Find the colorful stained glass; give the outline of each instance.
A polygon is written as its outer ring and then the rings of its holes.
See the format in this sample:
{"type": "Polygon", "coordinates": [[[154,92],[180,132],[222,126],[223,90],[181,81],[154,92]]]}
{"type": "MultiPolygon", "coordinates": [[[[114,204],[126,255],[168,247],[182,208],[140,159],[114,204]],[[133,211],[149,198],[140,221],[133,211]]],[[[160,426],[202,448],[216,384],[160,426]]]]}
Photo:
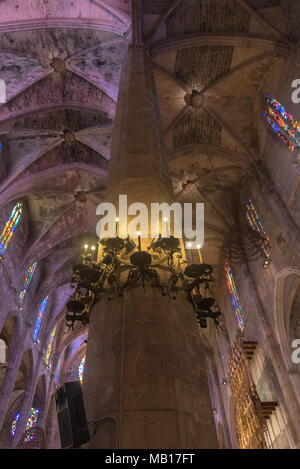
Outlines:
{"type": "Polygon", "coordinates": [[[38,315],[34,329],[33,336],[34,341],[36,342],[39,332],[42,321],[43,315],[47,306],[48,298],[47,296],[42,302],[39,309],[38,315]]]}
{"type": "Polygon", "coordinates": [[[271,252],[272,248],[270,240],[265,231],[259,217],[253,204],[251,199],[247,198],[245,203],[246,207],[246,215],[248,222],[252,229],[257,231],[261,234],[262,238],[261,246],[261,250],[267,261],[271,258],[271,252]]]}
{"type": "Polygon", "coordinates": [[[278,101],[275,97],[270,94],[266,96],[266,103],[264,116],[267,124],[273,131],[289,148],[292,152],[296,147],[300,147],[300,122],[294,119],[294,117],[286,111],[286,110],[278,101]]]}
{"type": "Polygon", "coordinates": [[[37,262],[36,262],[31,266],[29,267],[25,278],[23,288],[21,292],[20,293],[18,303],[19,301],[19,304],[23,305],[25,296],[28,288],[31,283],[33,275],[35,271],[37,266],[37,262]]]}
{"type": "MultiPolygon", "coordinates": [[[[35,427],[37,423],[39,414],[39,409],[31,408],[29,416],[27,422],[25,430],[26,433],[29,433],[26,436],[24,441],[30,441],[30,434],[29,430],[35,427]]],[[[11,425],[11,435],[14,436],[16,431],[17,423],[18,422],[20,418],[20,414],[17,414],[11,425]]]]}
{"type": "Polygon", "coordinates": [[[236,318],[238,322],[238,325],[241,331],[243,330],[245,326],[243,318],[242,309],[237,291],[235,283],[233,278],[232,271],[228,263],[228,261],[227,260],[225,264],[225,268],[227,287],[229,292],[231,296],[231,301],[235,312],[236,318]]]}
{"type": "Polygon", "coordinates": [[[23,210],[22,203],[18,203],[13,209],[7,222],[0,237],[0,254],[4,254],[5,251],[17,227],[21,217],[23,210]]]}
{"type": "Polygon", "coordinates": [[[12,423],[11,428],[11,435],[14,436],[16,430],[18,419],[19,421],[20,415],[21,414],[17,414],[15,418],[12,423]]]}
{"type": "Polygon", "coordinates": [[[82,359],[79,366],[78,373],[78,377],[80,381],[80,382],[82,385],[85,369],[86,354],[82,359]]]}
{"type": "Polygon", "coordinates": [[[33,440],[35,433],[35,427],[33,427],[25,431],[24,443],[25,442],[29,442],[33,440]]]}
{"type": "Polygon", "coordinates": [[[55,327],[52,332],[49,339],[47,347],[45,362],[46,366],[48,366],[50,361],[52,350],[53,345],[56,331],[56,327],[55,327]]]}
{"type": "Polygon", "coordinates": [[[62,360],[62,354],[59,358],[56,369],[55,378],[55,384],[57,384],[59,375],[60,367],[62,360]]]}
{"type": "Polygon", "coordinates": [[[39,410],[34,408],[31,408],[29,416],[27,422],[25,430],[26,435],[24,441],[31,441],[33,437],[33,433],[29,431],[32,429],[36,426],[38,419],[39,414],[39,410]]]}

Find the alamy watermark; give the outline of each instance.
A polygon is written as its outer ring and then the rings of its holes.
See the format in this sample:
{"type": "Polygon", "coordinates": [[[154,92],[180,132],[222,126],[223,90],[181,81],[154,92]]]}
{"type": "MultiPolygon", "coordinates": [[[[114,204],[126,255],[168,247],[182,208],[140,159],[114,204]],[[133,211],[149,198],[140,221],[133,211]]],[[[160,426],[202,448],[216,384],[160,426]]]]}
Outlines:
{"type": "Polygon", "coordinates": [[[0,104],[2,104],[6,103],[6,85],[4,80],[0,79],[0,104]]]}
{"type": "Polygon", "coordinates": [[[295,90],[292,94],[292,98],[291,98],[293,103],[295,104],[299,104],[300,102],[300,79],[295,79],[292,83],[292,88],[295,88],[295,90]]]}
{"type": "Polygon", "coordinates": [[[113,203],[102,203],[97,206],[96,214],[102,217],[97,224],[96,233],[99,238],[112,238],[118,236],[125,239],[129,236],[137,239],[137,235],[144,239],[154,238],[161,234],[165,238],[169,238],[172,230],[174,238],[186,238],[186,247],[190,249],[198,249],[204,245],[204,203],[198,203],[194,204],[190,203],[174,203],[171,205],[167,203],[151,203],[150,213],[145,203],[132,203],[129,207],[127,195],[119,195],[119,204],[118,211],[113,203]],[[193,217],[195,220],[195,228],[193,228],[193,217]]]}
{"type": "Polygon", "coordinates": [[[292,348],[295,349],[292,355],[292,360],[293,364],[300,364],[300,339],[295,339],[292,343],[292,348]]]}

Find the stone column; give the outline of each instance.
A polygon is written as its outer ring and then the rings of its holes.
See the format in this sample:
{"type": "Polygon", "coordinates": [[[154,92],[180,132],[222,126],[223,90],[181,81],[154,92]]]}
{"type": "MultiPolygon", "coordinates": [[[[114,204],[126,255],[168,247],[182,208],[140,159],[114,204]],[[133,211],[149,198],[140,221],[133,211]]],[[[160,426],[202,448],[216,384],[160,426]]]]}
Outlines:
{"type": "Polygon", "coordinates": [[[106,200],[117,204],[119,194],[128,194],[128,205],[134,202],[142,202],[147,205],[153,202],[168,202],[172,200],[173,194],[168,167],[165,155],[160,120],[160,116],[151,61],[143,46],[130,46],[124,63],[120,86],[112,140],[111,155],[107,186],[106,200]]]}
{"type": "Polygon", "coordinates": [[[35,383],[29,382],[31,383],[27,383],[27,387],[25,390],[20,411],[20,417],[16,427],[16,431],[13,439],[12,446],[14,448],[16,447],[25,431],[26,426],[27,422],[30,412],[34,395],[36,385],[36,381],[35,383]]]}
{"type": "Polygon", "coordinates": [[[61,445],[59,429],[57,417],[57,413],[56,406],[54,390],[51,396],[48,411],[47,419],[45,427],[45,444],[47,449],[61,449],[61,445]]]}
{"type": "Polygon", "coordinates": [[[17,375],[19,371],[20,364],[22,359],[24,350],[20,342],[20,337],[16,333],[12,342],[11,347],[12,354],[9,358],[9,361],[1,387],[0,392],[0,429],[1,429],[6,415],[10,400],[12,391],[13,391],[17,375]]]}
{"type": "MultiPolygon", "coordinates": [[[[38,423],[38,426],[45,430],[46,423],[47,421],[51,398],[53,397],[53,393],[55,389],[54,386],[52,386],[48,387],[46,384],[46,388],[48,388],[47,392],[46,390],[46,395],[44,395],[39,405],[40,411],[38,423]]],[[[52,372],[51,377],[51,383],[54,383],[54,375],[52,372]]]]}
{"type": "MultiPolygon", "coordinates": [[[[83,382],[83,391],[87,420],[90,424],[91,442],[87,446],[91,448],[163,448],[218,448],[216,432],[210,399],[203,349],[194,312],[181,294],[175,301],[161,295],[160,290],[147,286],[145,293],[142,288],[130,289],[123,297],[112,301],[102,300],[93,308],[89,330],[85,376],[83,382]]],[[[169,202],[172,196],[171,183],[162,145],[160,120],[151,61],[142,46],[130,46],[122,73],[114,131],[106,201],[115,202],[120,194],[128,194],[128,202],[142,202],[149,206],[150,202],[169,202]]]]}
{"type": "MultiPolygon", "coordinates": [[[[49,419],[54,417],[52,415],[54,408],[56,411],[56,407],[53,404],[55,400],[54,391],[55,389],[54,384],[52,387],[48,382],[48,386],[46,385],[47,390],[41,401],[38,406],[40,411],[38,420],[37,427],[39,427],[40,431],[43,435],[43,439],[41,443],[41,448],[39,449],[44,449],[47,443],[47,435],[49,423],[49,419]]],[[[55,376],[52,372],[50,382],[54,383],[54,378],[55,376]]],[[[50,431],[49,434],[50,437],[50,431]]]]}

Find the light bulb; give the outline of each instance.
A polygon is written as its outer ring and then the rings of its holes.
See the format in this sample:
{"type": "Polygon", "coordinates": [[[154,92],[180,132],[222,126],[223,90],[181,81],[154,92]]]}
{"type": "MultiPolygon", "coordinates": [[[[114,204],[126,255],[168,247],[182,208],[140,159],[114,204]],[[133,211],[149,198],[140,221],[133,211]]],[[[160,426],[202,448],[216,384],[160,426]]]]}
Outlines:
{"type": "Polygon", "coordinates": [[[91,250],[95,251],[95,249],[96,249],[94,245],[93,247],[92,245],[91,250]]]}
{"type": "Polygon", "coordinates": [[[86,244],[84,246],[85,249],[88,249],[89,246],[86,244]]]}

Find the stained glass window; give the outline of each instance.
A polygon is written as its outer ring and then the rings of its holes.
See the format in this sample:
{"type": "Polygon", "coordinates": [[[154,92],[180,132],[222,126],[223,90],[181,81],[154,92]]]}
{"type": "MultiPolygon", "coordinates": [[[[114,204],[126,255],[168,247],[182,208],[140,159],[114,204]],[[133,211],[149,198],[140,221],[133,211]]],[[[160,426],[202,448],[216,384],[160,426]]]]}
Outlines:
{"type": "Polygon", "coordinates": [[[29,430],[34,428],[36,426],[38,419],[39,414],[39,410],[34,408],[31,408],[29,416],[27,422],[25,430],[26,434],[24,441],[31,441],[33,437],[33,432],[32,434],[29,430]]]}
{"type": "Polygon", "coordinates": [[[34,341],[36,342],[39,332],[42,321],[43,315],[47,306],[48,298],[47,296],[42,302],[39,309],[38,315],[34,329],[33,336],[34,341]]]}
{"type": "Polygon", "coordinates": [[[17,227],[21,217],[23,209],[22,207],[22,203],[18,203],[13,209],[0,237],[0,254],[4,254],[5,251],[17,227]]]}
{"type": "MultiPolygon", "coordinates": [[[[29,430],[35,427],[37,423],[39,414],[39,409],[33,408],[31,408],[29,416],[27,422],[25,430],[25,432],[29,434],[27,434],[24,441],[30,441],[31,438],[29,430]]],[[[17,423],[18,422],[20,418],[20,414],[17,414],[11,425],[11,435],[14,436],[16,431],[17,423]]]]}
{"type": "Polygon", "coordinates": [[[252,229],[257,231],[262,235],[261,249],[262,253],[266,260],[265,266],[269,264],[271,259],[271,252],[272,248],[270,240],[265,231],[251,199],[247,197],[246,202],[246,215],[248,222],[252,229]]]}
{"type": "Polygon", "coordinates": [[[47,347],[45,362],[46,366],[48,366],[50,361],[51,354],[54,341],[56,331],[56,327],[55,327],[52,332],[49,338],[49,339],[47,347]]]}
{"type": "Polygon", "coordinates": [[[265,120],[267,124],[280,139],[288,146],[291,151],[294,151],[295,148],[300,146],[300,122],[294,119],[292,115],[288,113],[284,107],[277,101],[275,97],[270,94],[266,97],[265,115],[264,113],[265,120]]]}
{"type": "Polygon", "coordinates": [[[236,318],[238,322],[238,325],[241,331],[243,330],[245,326],[243,318],[242,309],[237,291],[235,283],[233,277],[231,268],[228,263],[228,261],[227,260],[225,264],[225,268],[227,287],[231,297],[231,301],[235,312],[236,318]]]}
{"type": "Polygon", "coordinates": [[[11,428],[11,435],[14,436],[16,430],[17,424],[17,423],[20,417],[20,414],[17,414],[15,417],[15,418],[12,423],[11,428]]]}
{"type": "Polygon", "coordinates": [[[82,385],[84,373],[85,372],[85,368],[86,354],[82,359],[79,366],[78,373],[78,377],[82,385]]]}
{"type": "Polygon", "coordinates": [[[57,384],[59,375],[60,367],[62,359],[62,354],[59,358],[56,369],[55,378],[55,384],[57,384]]]}
{"type": "Polygon", "coordinates": [[[18,301],[20,305],[23,305],[25,296],[28,288],[31,283],[33,275],[35,271],[37,266],[37,262],[36,262],[31,266],[29,267],[25,278],[23,288],[21,292],[20,291],[19,299],[18,301]]]}

